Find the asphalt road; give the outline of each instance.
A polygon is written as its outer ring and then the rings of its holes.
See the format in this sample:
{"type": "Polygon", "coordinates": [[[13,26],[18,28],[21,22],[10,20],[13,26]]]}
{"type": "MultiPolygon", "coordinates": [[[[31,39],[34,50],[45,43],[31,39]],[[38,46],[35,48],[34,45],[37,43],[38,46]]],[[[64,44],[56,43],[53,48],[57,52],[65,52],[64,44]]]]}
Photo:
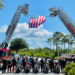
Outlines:
{"type": "Polygon", "coordinates": [[[0,75],[62,75],[64,74],[60,74],[50,73],[46,74],[42,73],[36,73],[38,74],[31,73],[27,73],[29,74],[25,73],[17,73],[19,74],[11,73],[6,73],[4,74],[0,73],[0,75]]]}
{"type": "Polygon", "coordinates": [[[41,73],[41,72],[36,74],[32,73],[2,73],[0,70],[0,75],[65,75],[60,73],[61,74],[59,74],[48,72],[50,73],[44,74],[46,73],[41,73]]]}
{"type": "Polygon", "coordinates": [[[32,73],[33,72],[29,73],[2,73],[1,69],[0,71],[0,75],[65,75],[60,73],[61,74],[59,74],[48,72],[50,73],[44,73],[40,72],[36,74],[32,73]]]}

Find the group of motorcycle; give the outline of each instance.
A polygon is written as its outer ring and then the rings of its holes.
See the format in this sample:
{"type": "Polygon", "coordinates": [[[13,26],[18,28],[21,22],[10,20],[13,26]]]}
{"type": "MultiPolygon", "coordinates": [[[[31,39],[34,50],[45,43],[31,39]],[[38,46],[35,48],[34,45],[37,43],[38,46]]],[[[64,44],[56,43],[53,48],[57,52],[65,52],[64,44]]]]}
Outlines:
{"type": "MultiPolygon", "coordinates": [[[[22,64],[18,64],[15,70],[15,73],[22,73],[20,72],[28,73],[32,72],[35,73],[44,72],[42,73],[47,73],[51,71],[49,63],[44,63],[42,70],[41,72],[41,68],[40,61],[39,63],[35,63],[33,68],[32,65],[27,63],[26,64],[25,68],[23,70],[23,65],[22,64]]],[[[59,73],[60,73],[60,66],[56,64],[55,63],[52,71],[52,72],[59,73]]]]}

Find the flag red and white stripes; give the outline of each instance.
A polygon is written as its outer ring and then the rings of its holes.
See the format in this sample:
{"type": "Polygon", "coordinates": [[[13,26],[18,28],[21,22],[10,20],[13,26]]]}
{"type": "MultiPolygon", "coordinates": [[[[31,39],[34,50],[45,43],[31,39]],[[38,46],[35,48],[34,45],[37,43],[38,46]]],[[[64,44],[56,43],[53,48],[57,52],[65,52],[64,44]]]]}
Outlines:
{"type": "Polygon", "coordinates": [[[31,18],[29,22],[29,28],[36,28],[44,22],[46,21],[46,17],[42,16],[38,16],[38,19],[37,17],[35,18],[31,18]]]}

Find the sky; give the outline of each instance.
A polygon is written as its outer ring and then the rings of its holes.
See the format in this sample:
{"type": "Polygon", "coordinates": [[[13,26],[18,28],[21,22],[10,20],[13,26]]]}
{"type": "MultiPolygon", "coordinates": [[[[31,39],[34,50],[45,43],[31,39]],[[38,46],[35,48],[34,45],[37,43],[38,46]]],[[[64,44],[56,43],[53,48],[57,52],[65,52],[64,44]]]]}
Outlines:
{"type": "Polygon", "coordinates": [[[31,17],[32,16],[50,16],[50,12],[49,9],[53,7],[60,7],[64,9],[67,14],[71,17],[74,22],[75,22],[75,7],[74,9],[75,4],[75,0],[7,0],[3,3],[5,7],[5,9],[1,10],[0,11],[0,43],[2,43],[4,41],[5,37],[5,33],[7,29],[8,25],[9,27],[10,21],[11,21],[14,14],[15,14],[16,10],[19,5],[29,4],[29,9],[28,16],[26,16],[22,14],[21,15],[19,21],[19,23],[18,23],[14,33],[11,39],[11,40],[15,38],[19,38],[19,37],[24,39],[28,44],[30,48],[36,48],[41,47],[41,48],[45,47],[49,47],[49,46],[46,41],[48,41],[46,40],[50,37],[52,37],[53,33],[57,31],[61,32],[65,34],[70,34],[66,27],[64,25],[58,17],[47,17],[45,23],[44,23],[41,25],[36,29],[29,29],[28,26],[29,21],[31,17]],[[31,16],[29,16],[30,14],[31,16]]]}

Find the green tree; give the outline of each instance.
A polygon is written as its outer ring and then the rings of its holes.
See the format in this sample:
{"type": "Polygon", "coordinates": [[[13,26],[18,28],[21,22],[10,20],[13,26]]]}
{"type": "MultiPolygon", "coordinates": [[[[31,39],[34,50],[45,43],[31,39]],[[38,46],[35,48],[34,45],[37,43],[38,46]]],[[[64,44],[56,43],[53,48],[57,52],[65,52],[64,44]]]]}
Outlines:
{"type": "Polygon", "coordinates": [[[53,35],[54,41],[56,44],[56,51],[58,46],[59,45],[63,36],[64,35],[60,32],[55,32],[53,35]]]}
{"type": "Polygon", "coordinates": [[[63,37],[61,41],[62,42],[64,46],[64,51],[65,49],[65,47],[69,40],[67,35],[63,35],[63,37]]]}
{"type": "Polygon", "coordinates": [[[56,41],[54,37],[52,37],[53,48],[53,52],[54,52],[54,48],[56,43],[56,41]]]}
{"type": "Polygon", "coordinates": [[[17,39],[13,39],[10,44],[10,49],[12,50],[16,50],[16,53],[19,49],[28,48],[28,44],[25,42],[26,41],[21,38],[15,38],[17,39]]]}
{"type": "Polygon", "coordinates": [[[50,50],[51,48],[52,42],[52,38],[48,38],[47,42],[50,46],[50,50]]]}
{"type": "Polygon", "coordinates": [[[59,32],[55,32],[53,35],[54,43],[56,46],[56,55],[55,53],[56,57],[58,54],[58,58],[60,54],[59,52],[59,48],[61,48],[59,46],[61,42],[62,36],[63,38],[63,33],[59,32]]]}
{"type": "Polygon", "coordinates": [[[50,46],[50,54],[51,52],[51,48],[52,42],[52,38],[48,38],[47,42],[50,46]]]}
{"type": "Polygon", "coordinates": [[[2,47],[1,43],[0,45],[0,49],[2,47]]]}
{"type": "Polygon", "coordinates": [[[74,41],[75,39],[71,36],[73,35],[67,35],[68,37],[68,49],[72,49],[75,42],[74,41]]]}
{"type": "Polygon", "coordinates": [[[4,8],[3,1],[4,3],[4,0],[0,0],[0,9],[4,8]]]}

